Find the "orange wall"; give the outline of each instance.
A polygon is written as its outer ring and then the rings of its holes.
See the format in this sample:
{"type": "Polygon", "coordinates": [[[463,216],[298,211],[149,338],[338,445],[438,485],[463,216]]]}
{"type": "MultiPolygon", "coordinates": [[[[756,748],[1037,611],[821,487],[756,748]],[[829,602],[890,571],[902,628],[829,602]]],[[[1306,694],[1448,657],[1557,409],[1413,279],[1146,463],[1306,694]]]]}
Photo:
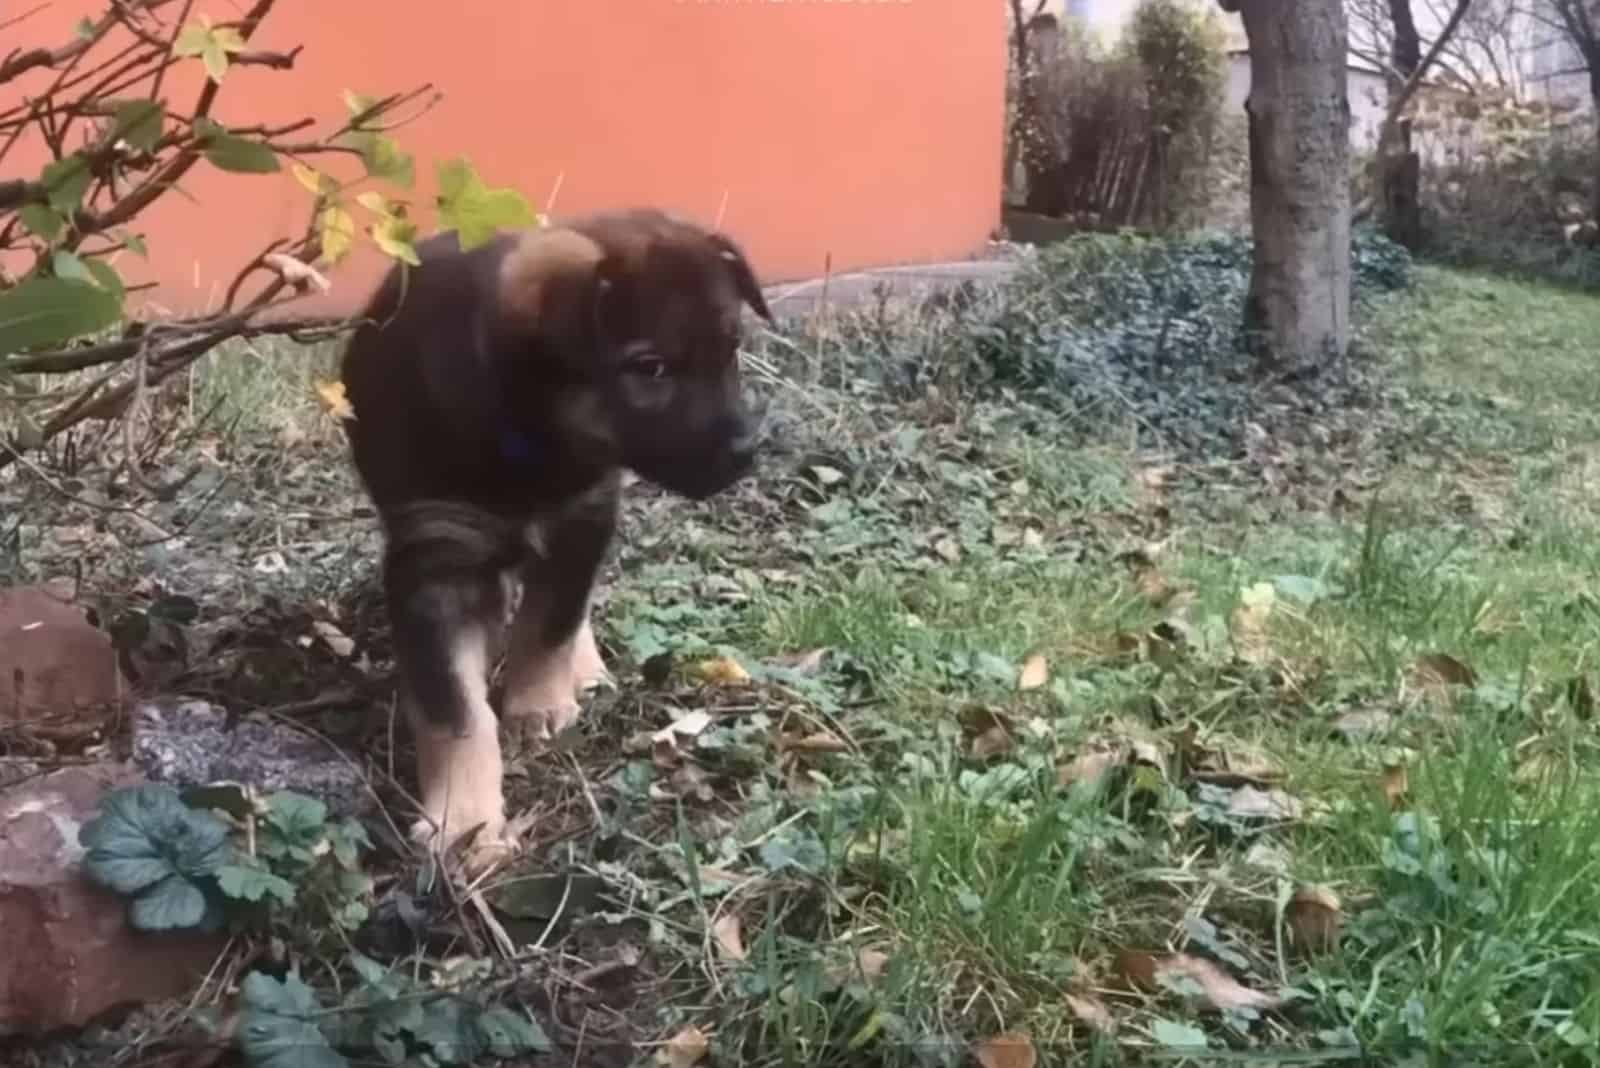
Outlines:
{"type": "MultiPolygon", "coordinates": [[[[238,67],[229,72],[215,113],[225,122],[258,124],[312,115],[326,123],[343,120],[343,89],[377,95],[433,83],[443,100],[397,136],[418,161],[417,202],[432,199],[434,160],[466,154],[490,184],[516,186],[542,210],[556,188],[555,215],[648,202],[722,226],[747,246],[765,282],[820,275],[830,254],[834,270],[962,257],[980,248],[998,222],[1002,160],[1005,6],[992,0],[457,0],[439,5],[376,0],[282,0],[250,44],[278,51],[305,44],[293,73],[238,67]]],[[[233,272],[271,236],[295,236],[303,226],[310,196],[288,176],[223,175],[203,163],[141,221],[150,238],[152,264],[118,260],[128,278],[161,283],[144,296],[163,308],[190,309],[216,301],[233,272]]],[[[61,0],[5,32],[0,51],[54,39],[101,2],[61,0]]],[[[362,257],[334,276],[341,302],[358,298],[380,262],[362,257]]],[[[198,0],[194,12],[236,18],[244,3],[198,0]]],[[[173,103],[193,98],[197,63],[188,63],[187,77],[173,81],[173,103]]],[[[36,161],[15,152],[0,168],[5,177],[36,161]]],[[[43,84],[36,79],[0,90],[0,100],[43,84]]]]}

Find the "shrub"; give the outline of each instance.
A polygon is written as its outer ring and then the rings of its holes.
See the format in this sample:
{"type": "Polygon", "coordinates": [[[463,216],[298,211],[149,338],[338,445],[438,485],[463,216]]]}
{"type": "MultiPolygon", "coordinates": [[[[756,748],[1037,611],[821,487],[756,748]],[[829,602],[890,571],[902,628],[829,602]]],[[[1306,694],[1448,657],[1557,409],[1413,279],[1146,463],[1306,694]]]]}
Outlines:
{"type": "Polygon", "coordinates": [[[1423,161],[1421,189],[1425,223],[1425,252],[1446,262],[1511,270],[1589,286],[1600,285],[1600,256],[1585,237],[1584,224],[1592,220],[1596,153],[1593,130],[1586,118],[1566,108],[1520,104],[1504,99],[1458,100],[1423,111],[1416,123],[1416,143],[1423,161]]]}
{"type": "MultiPolygon", "coordinates": [[[[1020,395],[1062,417],[1062,426],[1090,441],[1132,427],[1153,445],[1196,460],[1231,454],[1240,449],[1249,423],[1265,419],[1257,410],[1264,387],[1241,340],[1241,311],[1251,275],[1252,245],[1247,234],[1208,232],[1178,237],[1147,236],[1124,232],[1081,235],[1041,250],[1013,281],[988,296],[941,302],[919,314],[938,318],[911,330],[873,321],[841,345],[857,362],[857,371],[898,400],[913,401],[932,389],[953,394],[1020,395]]],[[[1354,294],[1359,301],[1409,286],[1412,260],[1407,250],[1364,226],[1353,237],[1354,294]]],[[[1297,386],[1288,407],[1342,404],[1366,390],[1354,360],[1331,368],[1317,383],[1297,386]]]]}
{"type": "Polygon", "coordinates": [[[1219,131],[1226,72],[1225,41],[1220,22],[1210,9],[1182,0],[1142,0],[1117,47],[1104,50],[1072,19],[1051,35],[1036,39],[1038,104],[1036,135],[1040,155],[1029,171],[1028,208],[1045,214],[1074,217],[1088,226],[1138,225],[1164,229],[1193,225],[1206,215],[1216,184],[1211,165],[1219,131]]]}

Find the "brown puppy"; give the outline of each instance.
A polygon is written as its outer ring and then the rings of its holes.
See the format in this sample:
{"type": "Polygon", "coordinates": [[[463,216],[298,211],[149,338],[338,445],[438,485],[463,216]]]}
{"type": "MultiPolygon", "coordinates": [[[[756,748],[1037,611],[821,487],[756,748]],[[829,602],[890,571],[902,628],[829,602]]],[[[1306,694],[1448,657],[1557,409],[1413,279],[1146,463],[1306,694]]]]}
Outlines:
{"type": "Polygon", "coordinates": [[[516,235],[464,252],[450,233],[418,245],[421,266],[389,272],[344,352],[342,378],[355,418],[344,423],[357,469],[385,530],[384,584],[397,656],[401,702],[415,733],[424,818],[414,829],[419,838],[441,833],[446,844],[479,827],[468,866],[479,869],[506,851],[501,751],[488,694],[490,673],[505,639],[503,719],[516,736],[547,737],[573,721],[583,691],[606,676],[587,618],[594,577],[614,534],[622,468],[693,500],[719,492],[752,469],[757,425],[741,394],[738,358],[742,304],[772,320],[747,258],[730,239],[651,210],[597,216],[516,235]],[[507,575],[522,579],[523,597],[506,635],[507,575]]]}

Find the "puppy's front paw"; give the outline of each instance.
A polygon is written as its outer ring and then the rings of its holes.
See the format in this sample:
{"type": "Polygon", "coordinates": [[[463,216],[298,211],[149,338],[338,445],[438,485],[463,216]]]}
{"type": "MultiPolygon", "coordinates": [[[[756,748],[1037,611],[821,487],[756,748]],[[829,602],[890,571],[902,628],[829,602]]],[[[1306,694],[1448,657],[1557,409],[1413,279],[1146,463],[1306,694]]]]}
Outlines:
{"type": "Polygon", "coordinates": [[[571,726],[580,717],[581,709],[575,697],[568,696],[565,700],[555,697],[540,702],[508,701],[502,725],[506,736],[505,747],[513,753],[536,753],[547,747],[551,740],[571,726]]]}
{"type": "Polygon", "coordinates": [[[409,833],[416,844],[446,854],[459,852],[462,869],[469,878],[475,878],[502,865],[514,856],[519,846],[517,830],[508,825],[499,801],[490,806],[464,804],[443,806],[443,811],[427,812],[413,823],[409,833]]]}
{"type": "Polygon", "coordinates": [[[574,643],[572,662],[572,672],[574,679],[575,697],[580,699],[598,688],[615,688],[615,681],[605,664],[589,624],[585,622],[574,643]]]}

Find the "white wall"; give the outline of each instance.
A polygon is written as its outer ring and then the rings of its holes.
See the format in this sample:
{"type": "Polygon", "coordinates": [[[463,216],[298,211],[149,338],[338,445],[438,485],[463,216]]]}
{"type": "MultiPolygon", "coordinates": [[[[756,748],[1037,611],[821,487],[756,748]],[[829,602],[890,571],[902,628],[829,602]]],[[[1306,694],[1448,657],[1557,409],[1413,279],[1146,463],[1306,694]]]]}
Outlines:
{"type": "MultiPolygon", "coordinates": [[[[1376,72],[1359,69],[1347,69],[1349,102],[1351,111],[1350,138],[1352,147],[1361,150],[1375,147],[1378,133],[1386,110],[1386,89],[1383,77],[1376,72]]],[[[1227,115],[1242,115],[1251,85],[1249,56],[1237,52],[1230,55],[1224,107],[1227,115]]]]}

